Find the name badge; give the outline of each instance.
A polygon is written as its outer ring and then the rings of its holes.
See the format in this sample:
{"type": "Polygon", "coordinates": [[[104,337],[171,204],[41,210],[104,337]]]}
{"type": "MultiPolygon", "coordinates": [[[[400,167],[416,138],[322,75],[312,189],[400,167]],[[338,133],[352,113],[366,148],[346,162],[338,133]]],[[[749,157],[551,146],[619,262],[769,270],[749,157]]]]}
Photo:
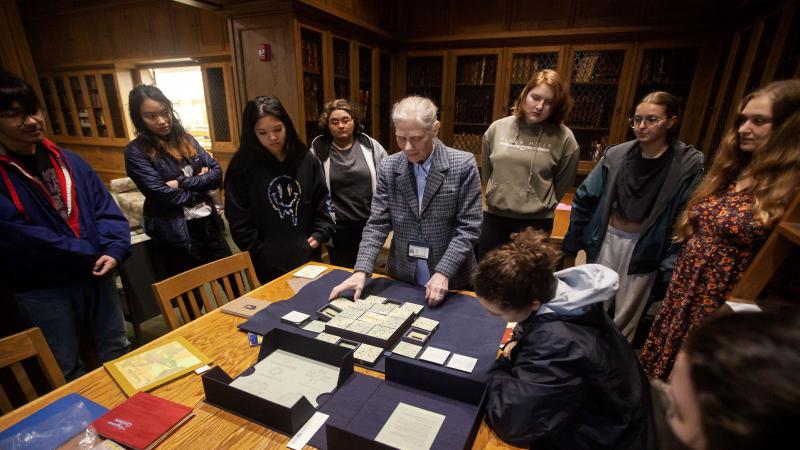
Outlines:
{"type": "Polygon", "coordinates": [[[425,242],[417,241],[409,241],[408,248],[408,256],[409,260],[428,260],[431,248],[431,246],[425,242]]]}

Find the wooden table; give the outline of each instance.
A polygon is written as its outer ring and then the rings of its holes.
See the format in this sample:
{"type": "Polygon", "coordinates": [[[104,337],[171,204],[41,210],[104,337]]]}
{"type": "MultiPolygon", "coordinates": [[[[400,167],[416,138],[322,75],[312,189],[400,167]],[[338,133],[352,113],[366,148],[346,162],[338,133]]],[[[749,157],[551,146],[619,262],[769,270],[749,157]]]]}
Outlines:
{"type": "MultiPolygon", "coordinates": [[[[271,449],[284,448],[289,438],[279,433],[203,402],[204,393],[200,376],[192,373],[156,389],[151,392],[160,397],[193,407],[196,415],[157,448],[224,448],[271,449]]],[[[257,362],[258,347],[250,348],[246,334],[237,328],[245,319],[215,310],[143,346],[144,348],[156,346],[168,339],[181,336],[185,338],[207,355],[230,376],[234,377],[257,362]]],[[[34,401],[0,417],[0,431],[5,429],[49,403],[70,393],[78,393],[108,408],[116,407],[127,398],[105,369],[101,367],[34,401]]],[[[288,283],[293,271],[249,293],[251,297],[272,301],[290,298],[294,293],[288,283]]],[[[512,448],[503,442],[482,422],[473,449],[491,449],[512,448]]],[[[357,371],[381,378],[383,374],[357,367],[357,371]]]]}

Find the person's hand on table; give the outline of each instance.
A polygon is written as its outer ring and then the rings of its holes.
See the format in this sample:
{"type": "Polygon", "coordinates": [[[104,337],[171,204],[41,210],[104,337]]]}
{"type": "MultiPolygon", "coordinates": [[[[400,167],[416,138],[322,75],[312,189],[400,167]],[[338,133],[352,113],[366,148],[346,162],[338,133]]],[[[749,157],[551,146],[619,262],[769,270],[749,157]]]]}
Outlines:
{"type": "Polygon", "coordinates": [[[449,281],[448,277],[438,272],[436,272],[430,279],[426,285],[426,302],[431,306],[435,306],[441,302],[448,291],[449,281]]]}
{"type": "Polygon", "coordinates": [[[340,284],[334,287],[330,293],[329,300],[332,300],[340,296],[342,292],[350,289],[354,289],[354,301],[360,300],[360,296],[365,284],[366,274],[360,271],[356,271],[348,278],[340,284]]]}

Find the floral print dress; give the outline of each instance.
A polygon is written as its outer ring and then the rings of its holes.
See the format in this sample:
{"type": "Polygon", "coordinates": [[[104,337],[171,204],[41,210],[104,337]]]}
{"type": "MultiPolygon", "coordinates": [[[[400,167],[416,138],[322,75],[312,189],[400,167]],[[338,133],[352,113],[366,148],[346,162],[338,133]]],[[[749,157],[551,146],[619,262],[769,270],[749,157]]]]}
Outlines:
{"type": "Polygon", "coordinates": [[[753,199],[748,190],[737,192],[733,183],[725,189],[710,195],[692,207],[688,213],[694,232],[684,245],[678,257],[668,290],[642,350],[641,359],[645,371],[649,377],[665,380],[669,378],[677,355],[688,334],[727,301],[732,290],[759,250],[768,235],[768,229],[754,217],[752,209],[753,199]]]}

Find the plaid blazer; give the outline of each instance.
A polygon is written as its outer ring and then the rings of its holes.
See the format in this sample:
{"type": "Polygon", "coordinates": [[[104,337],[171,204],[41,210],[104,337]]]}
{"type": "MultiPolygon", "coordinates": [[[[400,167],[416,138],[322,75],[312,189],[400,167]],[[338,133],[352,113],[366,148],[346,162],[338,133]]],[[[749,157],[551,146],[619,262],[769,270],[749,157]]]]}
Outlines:
{"type": "Polygon", "coordinates": [[[468,286],[472,270],[476,267],[474,248],[478,239],[482,219],[480,179],[474,157],[471,153],[449,148],[436,139],[432,163],[427,179],[420,214],[415,179],[412,166],[403,153],[399,152],[384,159],[380,165],[376,191],[372,197],[371,213],[363,233],[355,270],[371,274],[378,254],[389,232],[394,231],[388,263],[389,272],[394,279],[415,283],[416,262],[407,258],[409,240],[422,240],[432,246],[428,261],[431,276],[437,271],[448,277],[450,289],[462,289],[468,286]]]}

